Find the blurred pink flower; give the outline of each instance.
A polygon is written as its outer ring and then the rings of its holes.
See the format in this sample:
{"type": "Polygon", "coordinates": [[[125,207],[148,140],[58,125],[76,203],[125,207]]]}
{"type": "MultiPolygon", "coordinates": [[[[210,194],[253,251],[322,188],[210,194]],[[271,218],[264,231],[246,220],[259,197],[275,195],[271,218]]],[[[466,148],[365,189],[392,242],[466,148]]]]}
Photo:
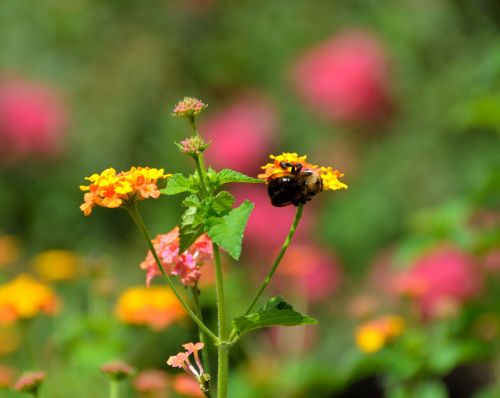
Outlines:
{"type": "Polygon", "coordinates": [[[292,70],[293,85],[300,96],[310,107],[329,119],[347,123],[356,122],[368,122],[382,120],[387,117],[391,108],[391,97],[389,80],[388,57],[383,46],[374,35],[368,32],[349,30],[340,33],[308,50],[299,57],[292,70]]]}
{"type": "Polygon", "coordinates": [[[288,249],[283,258],[276,275],[278,285],[288,287],[294,292],[298,292],[304,294],[309,301],[313,302],[323,300],[337,290],[342,280],[342,271],[338,260],[325,250],[315,245],[303,243],[294,243],[288,249]]]}
{"type": "Polygon", "coordinates": [[[0,155],[9,159],[24,158],[30,156],[53,156],[61,152],[67,118],[67,112],[59,93],[53,88],[41,82],[17,79],[2,78],[0,82],[0,143],[0,155]]]}
{"type": "Polygon", "coordinates": [[[174,391],[184,397],[203,398],[206,396],[201,392],[199,384],[196,380],[186,374],[179,374],[174,377],[173,382],[173,387],[174,391]]]}
{"type": "Polygon", "coordinates": [[[482,291],[482,279],[473,257],[453,245],[443,244],[424,254],[415,261],[411,269],[396,274],[390,281],[390,287],[395,294],[411,296],[416,300],[424,316],[429,317],[439,316],[443,312],[448,312],[453,306],[453,313],[456,309],[456,306],[466,300],[472,298],[482,291]]]}
{"type": "MultiPolygon", "coordinates": [[[[201,236],[183,253],[179,253],[180,238],[179,237],[179,228],[175,227],[173,230],[166,234],[158,235],[153,241],[154,247],[167,273],[178,277],[185,286],[194,286],[201,276],[200,266],[204,263],[203,262],[212,258],[212,244],[210,239],[205,234],[201,236]]],[[[162,275],[151,252],[149,251],[145,259],[140,265],[140,269],[146,269],[146,284],[149,286],[153,278],[162,275]]]]}
{"type": "Polygon", "coordinates": [[[209,164],[217,169],[230,168],[253,174],[258,170],[262,159],[268,156],[269,149],[273,142],[277,127],[276,113],[273,104],[263,95],[252,92],[241,94],[234,100],[230,106],[215,113],[203,122],[200,129],[202,136],[214,143],[205,152],[209,164]]]}
{"type": "Polygon", "coordinates": [[[135,378],[133,384],[136,391],[140,393],[145,397],[154,398],[167,398],[167,393],[168,381],[166,372],[154,369],[149,370],[145,370],[139,373],[135,378]]]}
{"type": "Polygon", "coordinates": [[[495,248],[487,252],[484,258],[484,263],[483,263],[485,270],[494,273],[499,273],[500,271],[500,248],[495,248]]]}
{"type": "MultiPolygon", "coordinates": [[[[236,202],[239,203],[246,199],[254,203],[255,207],[250,216],[245,233],[244,244],[252,247],[252,250],[257,250],[266,254],[270,251],[275,251],[279,249],[286,237],[295,216],[296,208],[292,206],[277,208],[272,206],[264,185],[245,184],[233,187],[232,192],[236,198],[236,202]]],[[[310,211],[305,212],[299,225],[296,231],[295,239],[306,234],[310,231],[311,219],[310,211]]]]}

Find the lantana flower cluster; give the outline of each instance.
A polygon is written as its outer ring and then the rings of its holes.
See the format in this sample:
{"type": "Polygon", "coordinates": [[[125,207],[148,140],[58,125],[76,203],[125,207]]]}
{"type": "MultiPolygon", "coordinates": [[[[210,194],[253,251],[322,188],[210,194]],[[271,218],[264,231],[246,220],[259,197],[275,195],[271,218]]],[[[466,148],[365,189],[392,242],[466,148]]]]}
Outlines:
{"type": "Polygon", "coordinates": [[[45,372],[41,371],[34,371],[32,372],[27,372],[20,376],[16,382],[13,387],[15,391],[32,394],[36,396],[37,391],[46,378],[45,372]]]}
{"type": "MultiPolygon", "coordinates": [[[[201,235],[190,247],[190,248],[182,253],[179,253],[180,241],[179,232],[179,228],[175,227],[173,230],[166,234],[158,235],[153,241],[154,248],[159,257],[166,272],[174,276],[177,276],[185,286],[194,286],[198,281],[201,275],[200,268],[205,261],[211,259],[213,255],[211,239],[205,234],[201,235]]],[[[150,250],[144,261],[140,264],[140,268],[146,270],[146,284],[149,286],[154,277],[162,275],[150,250]]]]}
{"type": "Polygon", "coordinates": [[[403,319],[396,315],[385,315],[364,323],[359,326],[356,331],[356,344],[361,351],[367,353],[375,353],[384,347],[389,341],[402,334],[405,328],[405,324],[403,319]]]}
{"type": "Polygon", "coordinates": [[[164,174],[164,170],[160,169],[145,167],[133,167],[128,171],[116,172],[115,168],[109,168],[98,174],[96,173],[85,179],[91,182],[89,185],[80,185],[81,191],[87,191],[84,196],[84,203],[79,207],[86,216],[90,215],[94,206],[97,205],[110,208],[117,208],[137,200],[142,200],[148,198],[158,198],[160,194],[158,185],[160,181],[167,178],[172,174],[164,174]]]}
{"type": "Polygon", "coordinates": [[[201,377],[205,374],[198,352],[204,347],[204,343],[200,342],[196,343],[187,343],[182,346],[187,351],[181,352],[174,356],[170,356],[167,362],[167,364],[173,367],[181,368],[187,373],[192,375],[199,381],[201,381],[201,377]],[[192,353],[194,356],[196,367],[192,364],[189,358],[192,353]]]}
{"type": "Polygon", "coordinates": [[[31,318],[40,313],[44,313],[50,315],[54,314],[59,309],[59,301],[57,297],[50,287],[44,284],[39,282],[27,274],[22,274],[12,281],[0,286],[0,323],[10,323],[18,319],[24,319],[31,318]]]}
{"type": "Polygon", "coordinates": [[[323,184],[323,190],[329,190],[348,189],[347,185],[339,180],[340,177],[343,177],[343,173],[330,167],[318,166],[307,162],[307,155],[300,156],[296,153],[286,153],[286,152],[279,155],[270,155],[270,159],[274,161],[263,166],[264,173],[259,174],[258,178],[266,181],[274,174],[281,173],[285,170],[281,167],[282,162],[293,165],[301,164],[304,171],[308,170],[313,171],[321,177],[323,184]]]}
{"type": "Polygon", "coordinates": [[[184,97],[184,99],[178,102],[173,111],[173,116],[184,117],[192,117],[197,115],[208,106],[202,102],[202,101],[193,97],[184,97]]]}

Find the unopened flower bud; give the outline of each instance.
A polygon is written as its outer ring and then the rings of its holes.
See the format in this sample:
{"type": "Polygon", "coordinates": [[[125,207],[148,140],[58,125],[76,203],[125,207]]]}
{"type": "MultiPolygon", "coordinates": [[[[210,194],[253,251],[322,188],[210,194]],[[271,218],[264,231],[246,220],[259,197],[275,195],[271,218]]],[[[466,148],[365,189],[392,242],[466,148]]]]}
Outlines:
{"type": "Polygon", "coordinates": [[[14,389],[19,392],[27,393],[35,395],[37,394],[38,389],[46,377],[45,373],[41,371],[34,372],[28,372],[23,374],[16,382],[14,386],[14,389]]]}
{"type": "Polygon", "coordinates": [[[201,111],[207,107],[202,101],[192,97],[185,97],[184,99],[178,102],[173,111],[173,116],[192,118],[197,115],[201,113],[201,111]]]}
{"type": "Polygon", "coordinates": [[[189,137],[177,144],[177,145],[182,153],[193,156],[196,156],[204,152],[205,150],[210,144],[205,142],[201,136],[195,135],[196,136],[189,137]]]}
{"type": "Polygon", "coordinates": [[[129,365],[123,362],[115,361],[116,362],[111,362],[102,366],[100,369],[105,375],[112,379],[117,380],[121,380],[126,378],[130,376],[135,372],[133,368],[129,365]]]}

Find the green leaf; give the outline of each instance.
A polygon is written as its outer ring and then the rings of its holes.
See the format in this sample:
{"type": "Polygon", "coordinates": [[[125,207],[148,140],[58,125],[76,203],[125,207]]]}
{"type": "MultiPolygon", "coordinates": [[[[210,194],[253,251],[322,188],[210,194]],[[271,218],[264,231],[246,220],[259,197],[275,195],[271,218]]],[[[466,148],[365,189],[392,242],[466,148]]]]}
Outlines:
{"type": "Polygon", "coordinates": [[[192,225],[184,225],[186,226],[181,225],[179,229],[179,236],[180,240],[179,247],[179,253],[182,253],[190,247],[196,240],[198,238],[203,234],[203,225],[194,226],[192,225]]]}
{"type": "Polygon", "coordinates": [[[161,190],[161,193],[167,195],[173,195],[185,192],[193,192],[193,187],[191,181],[183,175],[179,173],[175,173],[167,181],[167,186],[161,190]]]}
{"type": "Polygon", "coordinates": [[[225,215],[229,213],[234,203],[235,199],[229,192],[225,191],[220,191],[213,199],[212,205],[211,207],[217,215],[225,215]]]}
{"type": "Polygon", "coordinates": [[[199,236],[201,236],[204,231],[207,207],[207,200],[200,201],[196,195],[190,195],[184,199],[182,205],[188,207],[183,214],[181,219],[179,235],[180,237],[180,243],[179,252],[182,253],[190,247],[199,236]]]}
{"type": "Polygon", "coordinates": [[[218,174],[218,184],[221,185],[228,183],[262,183],[263,181],[259,179],[251,177],[231,169],[222,169],[218,174]]]}
{"type": "Polygon", "coordinates": [[[221,217],[212,217],[210,220],[210,226],[207,232],[210,238],[217,244],[227,251],[230,256],[237,260],[239,259],[241,252],[241,247],[243,238],[243,234],[250,214],[255,205],[247,200],[237,208],[231,210],[228,214],[221,217]]]}
{"type": "Polygon", "coordinates": [[[318,320],[302,314],[298,312],[280,296],[277,296],[270,299],[258,312],[235,318],[232,322],[234,327],[240,335],[256,329],[273,326],[293,326],[307,324],[316,324],[318,320]]]}

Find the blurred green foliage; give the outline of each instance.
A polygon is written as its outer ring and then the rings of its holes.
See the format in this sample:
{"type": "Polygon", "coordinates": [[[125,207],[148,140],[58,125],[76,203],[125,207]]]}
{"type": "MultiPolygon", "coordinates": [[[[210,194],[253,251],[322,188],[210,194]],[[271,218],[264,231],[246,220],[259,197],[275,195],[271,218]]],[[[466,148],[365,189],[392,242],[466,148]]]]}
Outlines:
{"type": "MultiPolygon", "coordinates": [[[[77,209],[83,198],[78,188],[84,177],[108,167],[126,169],[132,165],[163,167],[169,172],[185,172],[189,165],[172,143],[187,136],[187,124],[169,115],[176,101],[186,95],[197,95],[210,105],[205,114],[225,108],[240,90],[258,88],[275,101],[280,121],[279,151],[319,154],[325,142],[349,148],[354,166],[345,172],[349,191],[317,200],[321,212],[313,237],[339,255],[348,279],[344,293],[358,289],[377,253],[394,246],[400,263],[406,263],[437,241],[451,241],[478,255],[499,246],[499,230],[479,233],[469,227],[469,218],[478,210],[500,211],[500,4],[494,0],[403,1],[399,0],[306,1],[153,0],[145,2],[126,0],[3,0],[0,6],[0,71],[50,82],[63,92],[71,113],[65,152],[53,160],[31,159],[0,165],[0,232],[18,236],[23,243],[25,258],[48,248],[67,248],[98,259],[106,255],[106,272],[118,287],[143,283],[144,276],[137,266],[145,254],[139,235],[123,211],[99,209],[88,219],[77,209]],[[357,128],[326,122],[302,104],[290,86],[290,67],[301,52],[349,26],[369,30],[380,37],[391,57],[391,82],[397,108],[388,124],[357,128]]],[[[496,293],[466,310],[454,324],[438,324],[435,329],[417,330],[371,361],[356,351],[352,341],[354,321],[341,312],[347,298],[315,308],[312,314],[321,321],[319,345],[300,357],[293,352],[270,362],[267,377],[255,375],[254,357],[266,357],[266,337],[244,340],[232,359],[235,370],[231,383],[231,397],[327,397],[345,390],[356,380],[386,373],[391,397],[409,398],[403,387],[408,378],[425,373],[431,378],[418,380],[418,398],[445,397],[444,377],[460,364],[472,361],[498,361],[497,344],[479,342],[470,331],[474,320],[486,311],[498,315],[498,288],[496,293]]],[[[68,397],[105,397],[107,387],[97,368],[108,359],[122,356],[139,368],[158,367],[195,331],[184,324],[160,333],[127,327],[110,318],[115,297],[94,298],[88,281],[80,281],[61,293],[65,298],[64,311],[56,320],[37,319],[29,326],[26,341],[35,347],[50,347],[37,354],[39,363],[50,373],[42,397],[68,397]]],[[[180,220],[180,199],[164,197],[141,206],[152,234],[168,231],[180,220]]],[[[248,268],[232,271],[228,295],[234,299],[231,310],[244,308],[241,298],[248,293],[248,268]]],[[[34,366],[21,352],[7,355],[6,362],[20,368],[34,366]]],[[[27,268],[24,261],[18,268],[1,270],[3,281],[27,268]]],[[[491,386],[477,397],[496,397],[500,387],[491,386]]],[[[209,320],[213,296],[204,297],[209,320]]],[[[342,171],[348,166],[330,159],[342,171]]],[[[127,396],[135,396],[127,384],[127,396]]]]}

